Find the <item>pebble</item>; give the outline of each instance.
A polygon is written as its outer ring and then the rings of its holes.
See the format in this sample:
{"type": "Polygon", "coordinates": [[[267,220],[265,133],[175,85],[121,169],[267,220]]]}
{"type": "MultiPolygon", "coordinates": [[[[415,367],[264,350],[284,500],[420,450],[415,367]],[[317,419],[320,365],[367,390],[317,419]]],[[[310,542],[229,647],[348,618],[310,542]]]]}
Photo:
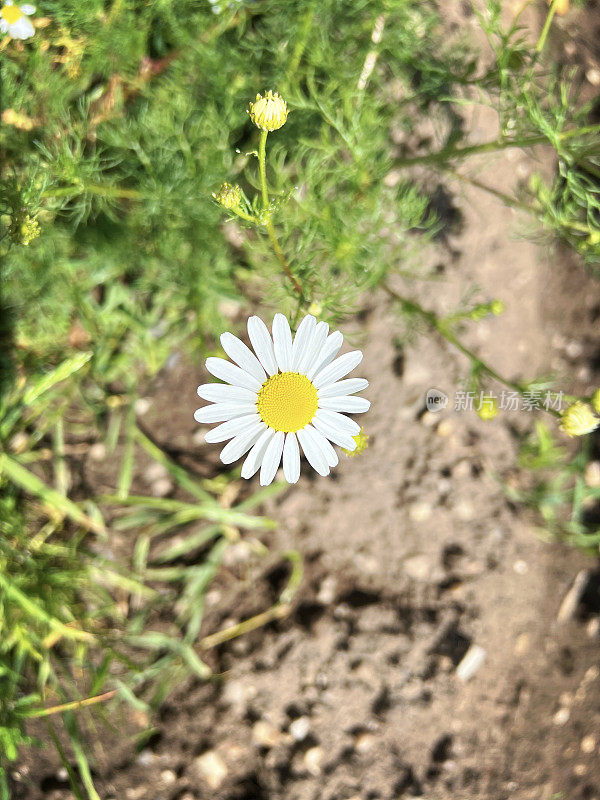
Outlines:
{"type": "Polygon", "coordinates": [[[530,634],[524,633],[518,636],[515,643],[514,650],[515,655],[523,655],[528,652],[530,645],[530,634]]]}
{"type": "Polygon", "coordinates": [[[436,432],[439,437],[445,438],[450,436],[454,431],[454,427],[453,423],[449,420],[442,420],[438,426],[436,432]]]}
{"type": "Polygon", "coordinates": [[[136,759],[136,761],[140,766],[147,767],[151,766],[157,759],[157,757],[155,753],[148,749],[143,749],[139,754],[136,759]]]}
{"type": "Polygon", "coordinates": [[[137,415],[142,416],[146,414],[149,410],[152,405],[152,399],[148,398],[140,398],[135,401],[134,406],[134,410],[137,415]]]}
{"type": "Polygon", "coordinates": [[[16,453],[20,453],[24,451],[27,447],[29,441],[29,437],[22,431],[17,433],[11,438],[10,443],[10,447],[12,451],[16,453]]]}
{"type": "Polygon", "coordinates": [[[139,787],[134,787],[126,789],[125,794],[127,800],[141,800],[146,796],[147,792],[147,786],[141,786],[139,787]]]}
{"type": "Polygon", "coordinates": [[[461,681],[466,682],[471,679],[480,668],[484,662],[486,655],[485,649],[478,645],[474,644],[467,651],[465,655],[457,667],[456,672],[457,676],[461,681]]]}
{"type": "Polygon", "coordinates": [[[171,493],[174,487],[173,482],[168,478],[160,478],[152,483],[151,488],[151,492],[154,497],[165,497],[171,493]]]}
{"type": "Polygon", "coordinates": [[[586,73],[586,77],[589,83],[595,86],[600,86],[600,71],[596,68],[590,68],[586,73]]]}
{"type": "Polygon", "coordinates": [[[266,720],[260,720],[253,725],[252,733],[252,737],[255,744],[261,747],[269,748],[277,745],[282,740],[281,732],[272,724],[266,720]]]}
{"type": "Polygon", "coordinates": [[[104,444],[100,442],[97,442],[92,445],[89,450],[89,456],[91,460],[96,461],[103,461],[106,457],[106,448],[104,444]]]}
{"type": "Polygon", "coordinates": [[[316,776],[320,775],[321,771],[321,765],[324,758],[324,753],[323,749],[317,746],[309,749],[304,756],[304,764],[311,775],[316,776]]]}
{"type": "Polygon", "coordinates": [[[560,606],[557,616],[557,622],[562,623],[572,620],[576,613],[590,577],[590,571],[586,569],[580,570],[566,594],[560,606]]]}
{"type": "Polygon", "coordinates": [[[330,605],[335,599],[337,588],[337,579],[333,576],[326,576],[322,582],[316,600],[323,605],[330,605]]]}
{"type": "Polygon", "coordinates": [[[592,735],[588,735],[581,740],[580,747],[583,752],[589,754],[595,751],[596,747],[596,738],[592,735]]]}
{"type": "Polygon", "coordinates": [[[529,568],[527,563],[523,560],[516,560],[513,565],[513,569],[516,574],[523,575],[527,573],[529,568]]]}
{"type": "Polygon", "coordinates": [[[430,504],[424,502],[422,503],[414,503],[409,508],[409,515],[410,519],[416,522],[422,522],[430,519],[432,512],[432,508],[430,504]]]}
{"type": "Polygon", "coordinates": [[[310,732],[310,722],[309,717],[303,716],[294,720],[289,727],[289,731],[293,739],[299,742],[304,740],[310,732]]]}
{"type": "Polygon", "coordinates": [[[153,462],[148,466],[144,472],[144,479],[149,483],[168,477],[168,471],[164,465],[158,462],[153,462]]]}
{"type": "Polygon", "coordinates": [[[573,770],[575,775],[576,775],[580,777],[586,774],[587,769],[585,764],[576,764],[573,770]]]}
{"type": "Polygon", "coordinates": [[[431,562],[427,556],[421,554],[410,557],[404,560],[403,565],[404,572],[411,578],[424,581],[428,579],[431,574],[432,568],[431,562]]]}
{"type": "Polygon", "coordinates": [[[566,708],[561,708],[553,715],[553,720],[554,724],[560,726],[565,725],[568,721],[570,717],[570,710],[566,708]]]}
{"type": "Polygon", "coordinates": [[[592,617],[588,622],[586,628],[586,632],[588,637],[594,639],[600,637],[600,617],[592,617]]]}
{"type": "Polygon", "coordinates": [[[218,789],[223,783],[228,773],[227,768],[223,760],[217,752],[213,750],[207,751],[194,760],[194,765],[201,778],[205,780],[209,787],[214,790],[218,789]]]}
{"type": "Polygon", "coordinates": [[[594,488],[600,488],[600,462],[596,461],[592,461],[587,464],[585,471],[585,482],[589,487],[594,488]]]}
{"type": "Polygon", "coordinates": [[[166,769],[168,770],[163,770],[160,774],[160,778],[163,783],[167,785],[171,785],[177,782],[177,774],[172,770],[166,769]]]}
{"type": "Polygon", "coordinates": [[[371,734],[367,732],[362,732],[356,736],[355,741],[355,750],[360,753],[365,753],[370,751],[374,747],[375,743],[375,737],[371,734]]]}
{"type": "Polygon", "coordinates": [[[466,501],[460,501],[455,507],[456,513],[459,518],[464,521],[469,521],[475,518],[476,512],[474,506],[470,502],[466,501]]]}

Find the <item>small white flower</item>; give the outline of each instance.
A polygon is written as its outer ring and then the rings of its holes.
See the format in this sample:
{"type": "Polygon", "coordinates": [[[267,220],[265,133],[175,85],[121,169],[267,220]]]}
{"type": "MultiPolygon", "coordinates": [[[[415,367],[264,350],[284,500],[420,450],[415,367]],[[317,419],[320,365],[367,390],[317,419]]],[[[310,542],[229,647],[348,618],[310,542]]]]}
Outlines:
{"type": "Polygon", "coordinates": [[[12,0],[5,0],[4,4],[0,9],[0,33],[7,33],[14,39],[19,39],[23,40],[32,37],[35,33],[34,28],[31,22],[27,17],[35,13],[35,6],[28,4],[20,6],[14,4],[12,0]]]}
{"type": "Polygon", "coordinates": [[[204,435],[208,443],[230,440],[220,454],[224,464],[235,462],[249,451],[242,468],[242,477],[249,479],[260,469],[260,485],[270,485],[283,458],[284,476],[289,483],[297,483],[300,473],[300,446],[313,469],[325,477],[339,461],[331,442],[352,452],[357,446],[353,437],[360,433],[359,425],[343,413],[364,413],[370,408],[370,401],[353,395],[369,386],[367,380],[359,378],[341,380],[362,361],[362,352],[354,351],[335,358],[344,340],[339,330],[329,334],[329,326],[310,315],[304,317],[293,339],[287,317],[278,313],[274,318],[271,336],[265,323],[256,315],[248,319],[248,334],[255,353],[229,331],[221,335],[221,345],[234,364],[222,358],[207,358],[207,371],[227,384],[210,383],[198,387],[198,396],[213,403],[195,411],[194,418],[201,423],[222,423],[204,435]]]}

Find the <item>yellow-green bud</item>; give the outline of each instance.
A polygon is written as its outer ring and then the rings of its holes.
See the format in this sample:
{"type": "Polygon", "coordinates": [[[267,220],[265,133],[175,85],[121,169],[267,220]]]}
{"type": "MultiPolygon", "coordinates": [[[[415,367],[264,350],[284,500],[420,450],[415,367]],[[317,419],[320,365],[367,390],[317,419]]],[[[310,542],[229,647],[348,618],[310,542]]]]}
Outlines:
{"type": "Polygon", "coordinates": [[[223,207],[231,210],[239,208],[242,198],[242,191],[239,185],[234,186],[227,182],[224,182],[221,186],[218,192],[212,194],[213,198],[223,207]]]}
{"type": "Polygon", "coordinates": [[[587,239],[587,243],[590,245],[596,245],[600,243],[600,231],[594,230],[589,235],[587,239]]]}
{"type": "Polygon", "coordinates": [[[362,453],[368,446],[368,441],[370,437],[364,433],[364,429],[362,427],[360,431],[356,436],[352,437],[356,443],[357,447],[353,450],[349,450],[342,447],[342,452],[348,457],[353,457],[362,453]]]}
{"type": "Polygon", "coordinates": [[[27,247],[29,243],[40,235],[40,226],[36,220],[28,215],[27,214],[20,227],[20,242],[27,247]]]}
{"type": "Polygon", "coordinates": [[[593,393],[591,400],[591,404],[594,410],[598,414],[600,414],[600,388],[593,393]]]}
{"type": "Polygon", "coordinates": [[[279,96],[277,92],[268,91],[264,97],[257,93],[255,102],[250,102],[248,112],[253,123],[260,129],[264,131],[273,131],[279,129],[285,124],[289,112],[285,100],[279,96]]]}
{"type": "Polygon", "coordinates": [[[572,437],[584,435],[589,433],[596,429],[600,423],[600,419],[594,415],[590,406],[585,403],[580,401],[576,401],[563,412],[560,424],[561,429],[568,435],[572,437]]]}
{"type": "Polygon", "coordinates": [[[493,315],[498,315],[502,314],[505,310],[505,303],[502,301],[497,299],[492,301],[490,305],[490,309],[493,315]]]}
{"type": "Polygon", "coordinates": [[[498,405],[496,399],[490,395],[488,396],[483,396],[476,411],[479,417],[484,421],[489,421],[495,418],[498,413],[498,405]]]}

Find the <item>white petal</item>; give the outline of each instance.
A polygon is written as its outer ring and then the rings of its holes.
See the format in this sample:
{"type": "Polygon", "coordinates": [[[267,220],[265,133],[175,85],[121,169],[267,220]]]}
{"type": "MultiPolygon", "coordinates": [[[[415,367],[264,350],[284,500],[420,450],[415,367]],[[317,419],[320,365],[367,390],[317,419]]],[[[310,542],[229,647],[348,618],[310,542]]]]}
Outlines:
{"type": "Polygon", "coordinates": [[[220,454],[221,461],[225,464],[231,463],[239,459],[254,445],[261,435],[265,427],[263,422],[263,428],[259,423],[248,431],[233,438],[223,449],[220,454]]]}
{"type": "Polygon", "coordinates": [[[205,434],[204,438],[207,443],[215,443],[225,441],[245,432],[253,426],[258,425],[260,426],[261,420],[258,414],[250,414],[234,418],[219,425],[205,434]]]}
{"type": "Polygon", "coordinates": [[[15,39],[19,39],[23,40],[31,37],[35,34],[34,28],[30,20],[23,15],[17,22],[12,25],[9,25],[9,35],[15,39]]]}
{"type": "Polygon", "coordinates": [[[313,383],[317,389],[330,384],[338,380],[354,369],[362,360],[363,354],[359,350],[344,354],[318,372],[313,379],[313,383]]]}
{"type": "Polygon", "coordinates": [[[194,418],[198,423],[213,423],[225,421],[241,416],[251,414],[256,412],[256,407],[254,404],[234,403],[219,403],[207,405],[195,411],[194,418]]]}
{"type": "Polygon", "coordinates": [[[274,318],[272,328],[273,334],[274,350],[277,363],[281,372],[290,371],[292,362],[292,340],[290,327],[287,319],[282,313],[277,313],[274,318]]]}
{"type": "Polygon", "coordinates": [[[220,340],[223,347],[228,356],[244,370],[257,379],[262,385],[267,378],[266,373],[257,358],[245,344],[239,338],[228,332],[221,334],[220,340]]]}
{"type": "Polygon", "coordinates": [[[329,330],[329,325],[324,322],[319,322],[315,328],[311,339],[302,358],[298,367],[298,371],[302,374],[306,374],[307,370],[314,362],[317,355],[323,347],[327,338],[329,330]]]}
{"type": "Polygon", "coordinates": [[[324,423],[315,417],[311,423],[313,427],[324,435],[328,439],[335,444],[347,450],[352,451],[356,449],[357,445],[353,437],[346,433],[344,433],[324,423]]]}
{"type": "Polygon", "coordinates": [[[9,26],[7,22],[2,18],[0,18],[0,32],[4,33],[8,32],[9,26]]]}
{"type": "Polygon", "coordinates": [[[241,476],[246,479],[250,478],[254,475],[261,465],[265,452],[269,443],[275,434],[274,429],[267,428],[261,435],[250,451],[242,467],[241,476]]]}
{"type": "Polygon", "coordinates": [[[298,430],[297,435],[304,452],[308,461],[318,474],[325,476],[329,474],[330,470],[326,457],[319,445],[319,440],[313,435],[315,431],[309,424],[302,429],[298,430]]]}
{"type": "Polygon", "coordinates": [[[285,479],[291,484],[295,484],[298,480],[300,475],[300,457],[297,439],[295,433],[291,432],[286,435],[283,453],[283,467],[285,479]]]}
{"type": "Polygon", "coordinates": [[[273,343],[267,327],[263,321],[257,316],[253,316],[248,319],[247,327],[249,337],[255,352],[261,364],[269,375],[274,375],[278,370],[274,352],[273,343]]]}
{"type": "Polygon", "coordinates": [[[370,401],[361,397],[345,396],[340,397],[326,398],[320,398],[318,402],[319,407],[339,412],[356,413],[363,413],[369,410],[370,406],[370,401]]]}
{"type": "Polygon", "coordinates": [[[23,13],[27,15],[31,15],[35,13],[36,9],[36,7],[30,4],[24,4],[26,5],[21,5],[20,8],[23,13]]]}
{"type": "Polygon", "coordinates": [[[312,435],[318,442],[319,446],[325,457],[330,468],[337,466],[339,459],[337,454],[327,439],[318,431],[312,426],[312,435]]]}
{"type": "Polygon", "coordinates": [[[347,433],[351,436],[355,436],[359,434],[360,430],[360,426],[353,420],[339,413],[325,409],[319,408],[315,414],[312,422],[317,419],[321,420],[324,424],[343,433],[347,433]]]}
{"type": "Polygon", "coordinates": [[[197,393],[201,398],[211,402],[257,402],[257,394],[248,389],[238,386],[219,383],[211,383],[198,386],[197,393]]]}
{"type": "Polygon", "coordinates": [[[228,383],[246,388],[256,392],[261,388],[261,383],[254,377],[244,370],[229,362],[221,358],[211,357],[206,360],[206,367],[209,372],[216,377],[228,383]]]}
{"type": "Polygon", "coordinates": [[[270,441],[265,452],[262,463],[260,474],[260,485],[265,486],[271,484],[274,478],[280,464],[282,455],[285,434],[281,431],[277,431],[270,441]]]}
{"type": "Polygon", "coordinates": [[[343,395],[349,395],[359,391],[361,391],[369,386],[369,382],[363,378],[354,378],[339,381],[320,388],[317,393],[319,398],[331,397],[335,397],[343,395]]]}
{"type": "Polygon", "coordinates": [[[292,371],[298,372],[300,364],[303,359],[312,340],[313,334],[316,327],[316,320],[314,316],[310,315],[306,315],[299,325],[294,338],[292,350],[292,362],[291,367],[292,371]]]}
{"type": "Polygon", "coordinates": [[[315,357],[314,361],[309,367],[306,372],[307,377],[310,379],[331,362],[337,354],[343,343],[343,336],[340,331],[335,331],[328,336],[322,348],[315,357]]]}

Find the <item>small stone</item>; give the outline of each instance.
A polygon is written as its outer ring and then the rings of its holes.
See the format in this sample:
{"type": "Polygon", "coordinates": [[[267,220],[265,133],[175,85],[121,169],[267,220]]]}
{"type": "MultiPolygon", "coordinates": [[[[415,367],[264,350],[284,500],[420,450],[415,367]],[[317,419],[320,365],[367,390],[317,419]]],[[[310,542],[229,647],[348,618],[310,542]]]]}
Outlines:
{"type": "Polygon", "coordinates": [[[29,440],[29,438],[24,432],[20,431],[13,436],[10,441],[10,447],[12,451],[16,453],[20,453],[24,451],[27,447],[29,440]]]}
{"type": "Polygon", "coordinates": [[[164,465],[158,462],[152,462],[146,469],[144,472],[144,479],[149,483],[159,480],[168,476],[168,471],[164,465]]]}
{"type": "Polygon", "coordinates": [[[516,574],[521,575],[525,575],[528,571],[529,568],[527,563],[520,559],[515,561],[513,565],[513,569],[516,574]]]}
{"type": "Polygon", "coordinates": [[[424,502],[422,503],[414,503],[409,508],[409,515],[411,519],[416,522],[422,522],[428,520],[432,514],[432,508],[430,504],[424,502]]]}
{"type": "Polygon", "coordinates": [[[337,588],[337,579],[333,576],[326,576],[322,582],[316,600],[323,605],[330,605],[335,599],[337,588]]]}
{"type": "Polygon", "coordinates": [[[216,790],[222,785],[228,773],[227,768],[223,760],[215,750],[210,750],[205,752],[194,760],[194,766],[200,777],[205,780],[210,788],[216,790]]]}
{"type": "Polygon", "coordinates": [[[600,670],[595,664],[586,670],[584,677],[583,682],[588,683],[593,681],[597,679],[600,675],[600,670]]]}
{"type": "Polygon", "coordinates": [[[553,723],[558,726],[565,725],[568,721],[570,717],[570,710],[566,708],[561,708],[553,715],[553,723]]]}
{"type": "Polygon", "coordinates": [[[281,732],[272,724],[266,720],[260,720],[253,725],[252,733],[252,737],[255,744],[261,747],[270,748],[275,746],[282,740],[281,732]]]}
{"type": "Polygon", "coordinates": [[[472,471],[472,464],[466,459],[462,459],[464,460],[459,461],[452,470],[452,477],[461,479],[465,478],[470,476],[472,471]]]}
{"type": "Polygon", "coordinates": [[[172,481],[168,478],[160,478],[152,483],[151,488],[151,492],[154,497],[165,497],[170,494],[173,490],[174,486],[172,481]]]}
{"type": "Polygon", "coordinates": [[[310,731],[310,721],[308,717],[304,716],[296,719],[289,725],[289,731],[293,739],[299,742],[305,740],[310,731]]]}
{"type": "Polygon", "coordinates": [[[585,764],[576,764],[573,769],[574,774],[578,776],[579,777],[581,777],[586,774],[587,770],[587,768],[585,764]]]}
{"type": "Polygon", "coordinates": [[[595,751],[596,747],[596,738],[592,735],[588,735],[581,740],[580,747],[583,752],[589,754],[595,751]]]}
{"type": "Polygon", "coordinates": [[[425,581],[430,577],[432,570],[432,566],[428,557],[422,554],[419,554],[405,559],[402,564],[404,572],[411,578],[416,580],[425,581]]]}
{"type": "Polygon", "coordinates": [[[588,622],[586,628],[586,632],[588,637],[592,639],[600,638],[600,617],[592,617],[588,622]]]}
{"type": "Polygon", "coordinates": [[[600,71],[596,68],[592,68],[586,71],[586,77],[589,83],[594,86],[600,86],[600,71]]]}
{"type": "Polygon", "coordinates": [[[251,555],[251,545],[246,541],[240,541],[229,546],[225,552],[222,563],[225,568],[230,568],[249,562],[251,555]]]}
{"type": "Polygon", "coordinates": [[[89,450],[89,456],[91,460],[96,461],[103,461],[106,457],[106,448],[104,444],[100,442],[97,442],[92,445],[89,450]]]}
{"type": "Polygon", "coordinates": [[[162,782],[166,785],[171,785],[177,782],[177,774],[172,770],[168,769],[164,770],[160,773],[160,778],[162,782]]]}
{"type": "Polygon", "coordinates": [[[354,746],[356,751],[360,753],[366,753],[370,751],[374,746],[376,741],[374,736],[370,733],[366,732],[360,732],[356,737],[354,746]]]}
{"type": "Polygon", "coordinates": [[[585,471],[585,483],[591,488],[600,488],[600,462],[596,461],[592,461],[587,464],[585,471]]]}
{"type": "Polygon", "coordinates": [[[134,787],[126,789],[125,794],[127,800],[141,800],[146,796],[147,792],[147,788],[145,785],[138,787],[134,787]]]}
{"type": "Polygon", "coordinates": [[[474,506],[470,502],[466,501],[460,501],[455,507],[456,514],[461,520],[466,521],[473,520],[476,514],[474,506]]]}
{"type": "Polygon", "coordinates": [[[446,438],[450,436],[454,431],[454,427],[453,423],[449,420],[442,420],[438,426],[436,430],[436,434],[442,438],[446,438]]]}
{"type": "Polygon", "coordinates": [[[158,759],[155,753],[148,749],[143,749],[139,754],[136,759],[136,761],[140,766],[147,767],[151,766],[158,759]]]}
{"type": "Polygon", "coordinates": [[[473,644],[469,648],[461,661],[458,665],[456,671],[457,676],[461,681],[466,682],[472,678],[482,665],[486,656],[486,651],[480,645],[473,644]]]}
{"type": "Polygon", "coordinates": [[[590,578],[590,570],[584,569],[578,573],[566,594],[562,602],[557,615],[557,622],[564,623],[574,618],[590,578]]]}
{"type": "Polygon", "coordinates": [[[134,406],[134,410],[137,415],[142,416],[146,414],[149,410],[152,405],[152,399],[148,398],[140,398],[135,401],[134,406]]]}
{"type": "Polygon", "coordinates": [[[304,764],[311,775],[316,776],[320,775],[321,771],[321,765],[324,758],[324,751],[319,746],[308,749],[304,756],[304,764]]]}
{"type": "Polygon", "coordinates": [[[528,652],[530,645],[530,634],[524,633],[518,636],[515,643],[514,651],[515,655],[519,655],[520,656],[525,654],[528,652]]]}
{"type": "Polygon", "coordinates": [[[565,352],[568,357],[572,359],[578,358],[582,355],[583,351],[583,345],[575,340],[573,340],[568,342],[565,348],[565,352]]]}

